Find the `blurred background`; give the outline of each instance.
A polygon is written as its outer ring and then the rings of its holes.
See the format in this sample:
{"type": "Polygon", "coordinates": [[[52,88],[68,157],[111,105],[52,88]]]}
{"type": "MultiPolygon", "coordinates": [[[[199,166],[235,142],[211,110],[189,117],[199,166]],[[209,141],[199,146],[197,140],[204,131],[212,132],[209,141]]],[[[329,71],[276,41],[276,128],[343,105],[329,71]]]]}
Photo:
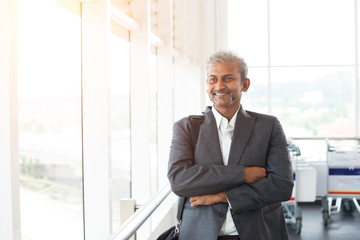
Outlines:
{"type": "MultiPolygon", "coordinates": [[[[105,239],[121,225],[121,199],[132,199],[136,201],[135,207],[139,208],[167,184],[167,163],[173,123],[181,118],[191,114],[199,114],[210,104],[205,91],[207,57],[217,49],[230,49],[243,57],[249,66],[250,90],[241,98],[244,109],[277,116],[282,124],[287,138],[297,139],[305,162],[327,162],[326,138],[360,138],[359,21],[360,8],[357,0],[301,0],[256,0],[67,0],[0,0],[0,177],[0,238],[32,240],[53,239],[105,239]]],[[[137,234],[139,239],[152,239],[151,235],[163,221],[161,213],[150,218],[137,234]]],[[[169,211],[177,199],[173,196],[163,208],[163,212],[169,211]]]]}

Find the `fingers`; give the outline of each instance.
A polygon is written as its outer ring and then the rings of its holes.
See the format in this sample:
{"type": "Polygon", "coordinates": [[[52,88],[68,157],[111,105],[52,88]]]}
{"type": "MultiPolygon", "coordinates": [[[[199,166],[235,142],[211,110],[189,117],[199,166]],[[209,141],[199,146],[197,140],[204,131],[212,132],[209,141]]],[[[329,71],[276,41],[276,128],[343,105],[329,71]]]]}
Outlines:
{"type": "Polygon", "coordinates": [[[256,167],[257,172],[258,170],[257,174],[258,172],[258,177],[263,178],[267,177],[266,176],[266,169],[261,167],[256,167]]]}
{"type": "Polygon", "coordinates": [[[191,197],[190,200],[191,206],[193,207],[201,205],[208,205],[212,204],[212,199],[213,195],[202,195],[204,196],[199,196],[191,197]]]}
{"type": "Polygon", "coordinates": [[[200,205],[199,202],[201,202],[197,200],[199,200],[199,197],[191,197],[190,200],[191,206],[194,207],[200,205]]]}
{"type": "Polygon", "coordinates": [[[201,205],[210,205],[218,203],[227,203],[228,201],[226,195],[224,191],[223,191],[216,194],[208,195],[204,195],[200,196],[190,197],[190,202],[192,207],[198,206],[201,205]]]}

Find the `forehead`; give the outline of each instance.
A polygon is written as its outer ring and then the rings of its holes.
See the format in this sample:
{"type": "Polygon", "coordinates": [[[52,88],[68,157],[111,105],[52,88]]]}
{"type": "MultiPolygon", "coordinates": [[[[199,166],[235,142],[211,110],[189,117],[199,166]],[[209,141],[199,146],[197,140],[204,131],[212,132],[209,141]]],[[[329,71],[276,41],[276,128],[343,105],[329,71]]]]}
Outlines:
{"type": "Polygon", "coordinates": [[[213,64],[212,64],[209,69],[208,75],[217,75],[215,76],[231,74],[235,75],[239,74],[240,76],[237,65],[234,63],[227,63],[217,62],[213,64]]]}

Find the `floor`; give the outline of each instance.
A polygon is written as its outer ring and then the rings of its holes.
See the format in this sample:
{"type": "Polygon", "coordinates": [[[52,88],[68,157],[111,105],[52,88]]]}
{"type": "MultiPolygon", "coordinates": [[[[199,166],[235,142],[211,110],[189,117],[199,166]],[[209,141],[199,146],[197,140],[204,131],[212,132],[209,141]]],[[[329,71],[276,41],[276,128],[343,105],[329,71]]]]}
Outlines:
{"type": "Polygon", "coordinates": [[[318,200],[314,203],[299,203],[298,205],[302,211],[302,227],[300,235],[296,234],[295,225],[288,225],[288,229],[290,240],[356,240],[360,240],[360,214],[356,209],[353,214],[345,214],[344,212],[340,212],[336,214],[331,215],[327,227],[324,226],[322,218],[321,208],[321,204],[318,200]]]}

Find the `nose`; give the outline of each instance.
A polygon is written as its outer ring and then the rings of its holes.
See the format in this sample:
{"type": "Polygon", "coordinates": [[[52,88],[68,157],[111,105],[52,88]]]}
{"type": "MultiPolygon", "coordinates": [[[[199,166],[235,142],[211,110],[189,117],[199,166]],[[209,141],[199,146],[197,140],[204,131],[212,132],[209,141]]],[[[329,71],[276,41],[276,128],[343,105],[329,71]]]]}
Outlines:
{"type": "Polygon", "coordinates": [[[216,84],[216,89],[219,90],[223,89],[225,86],[224,82],[222,81],[224,80],[219,79],[216,84]]]}

